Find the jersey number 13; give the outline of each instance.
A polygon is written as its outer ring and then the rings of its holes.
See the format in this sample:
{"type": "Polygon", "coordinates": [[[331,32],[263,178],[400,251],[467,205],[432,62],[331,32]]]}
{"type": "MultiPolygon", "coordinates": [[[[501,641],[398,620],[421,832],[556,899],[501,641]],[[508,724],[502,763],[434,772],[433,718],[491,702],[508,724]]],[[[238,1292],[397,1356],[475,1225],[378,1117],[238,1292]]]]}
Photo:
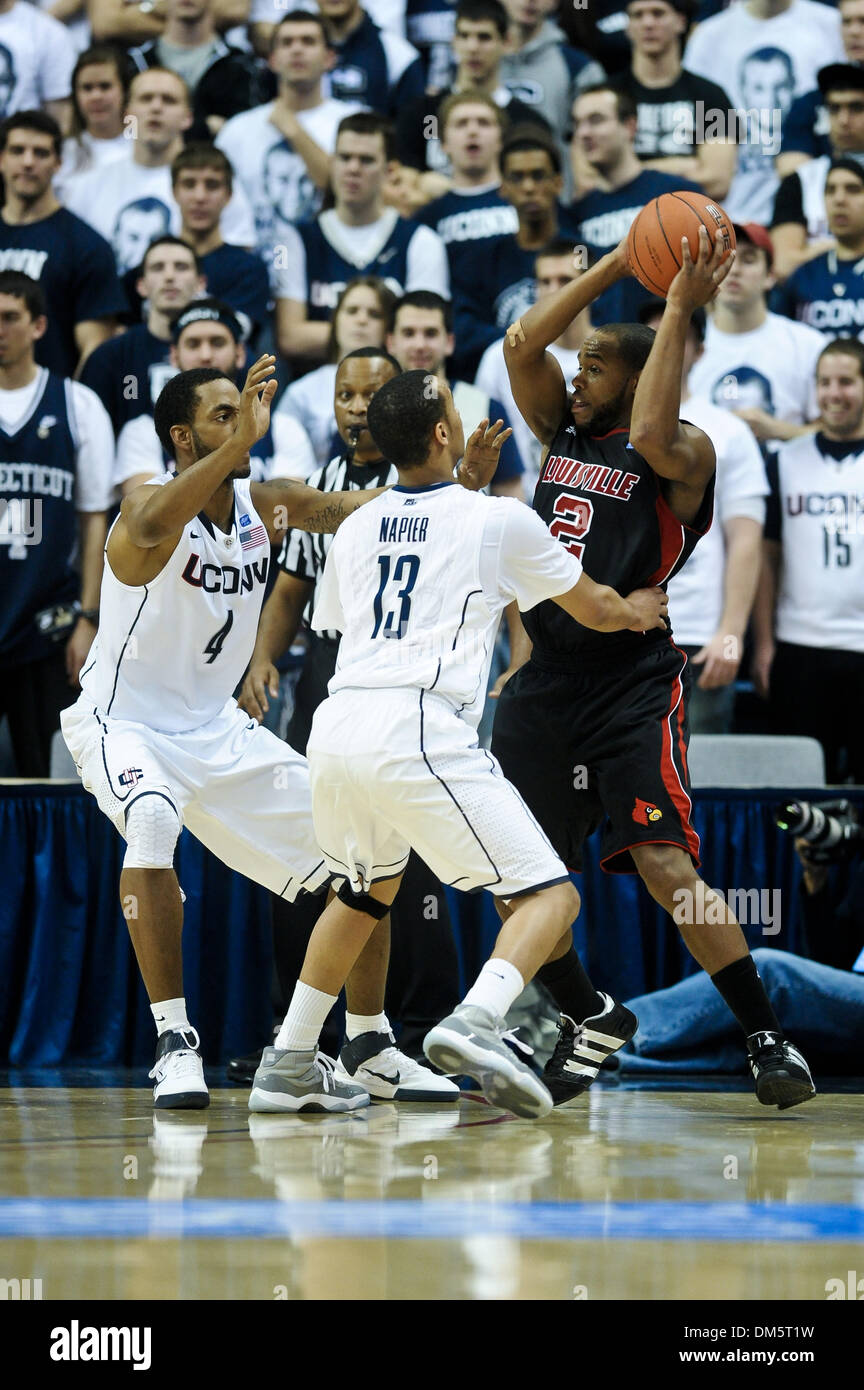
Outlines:
{"type": "Polygon", "coordinates": [[[404,554],[395,559],[391,569],[391,558],[388,554],[379,556],[378,561],[380,572],[378,588],[373,604],[374,625],[371,635],[373,639],[377,637],[400,639],[405,635],[411,612],[411,593],[415,586],[419,570],[420,560],[416,555],[404,554]]]}

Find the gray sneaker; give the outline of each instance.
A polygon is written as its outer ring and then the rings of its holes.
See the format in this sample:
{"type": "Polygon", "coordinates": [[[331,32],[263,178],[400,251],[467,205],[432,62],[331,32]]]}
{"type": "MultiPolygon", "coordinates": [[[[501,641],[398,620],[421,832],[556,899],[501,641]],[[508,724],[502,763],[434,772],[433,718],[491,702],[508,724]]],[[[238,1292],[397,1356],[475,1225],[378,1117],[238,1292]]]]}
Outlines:
{"type": "Polygon", "coordinates": [[[461,1005],[428,1033],[423,1044],[426,1057],[443,1072],[450,1075],[465,1074],[478,1081],[486,1098],[491,1104],[526,1118],[541,1118],[549,1114],[553,1107],[552,1097],[541,1081],[515,1057],[503,1039],[506,1035],[504,1020],[477,1006],[461,1005]]]}
{"type": "Polygon", "coordinates": [[[341,1112],[354,1110],[370,1104],[370,1095],[363,1086],[337,1081],[334,1076],[335,1061],[318,1051],[288,1051],[268,1046],[263,1052],[261,1061],[254,1075],[249,1102],[249,1111],[268,1113],[301,1112],[341,1112]]]}

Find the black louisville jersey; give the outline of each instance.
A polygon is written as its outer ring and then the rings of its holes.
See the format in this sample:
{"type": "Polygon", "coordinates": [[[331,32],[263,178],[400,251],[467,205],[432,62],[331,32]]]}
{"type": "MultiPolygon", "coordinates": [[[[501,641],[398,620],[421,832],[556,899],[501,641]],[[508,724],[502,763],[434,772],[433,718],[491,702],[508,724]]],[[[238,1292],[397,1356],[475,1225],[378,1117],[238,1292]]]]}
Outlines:
{"type": "MultiPolygon", "coordinates": [[[[708,483],[699,512],[690,526],[677,519],[666,501],[659,477],[630,443],[626,426],[597,437],[575,427],[568,411],[552,442],[535,490],[533,506],[560,542],[579,559],[590,578],[624,595],[637,588],[664,583],[682,568],[700,538],[710,527],[713,510],[714,478],[708,483]]],[[[524,624],[534,644],[535,656],[560,661],[590,653],[633,650],[644,651],[646,642],[667,640],[659,629],[645,635],[631,632],[599,633],[580,624],[552,601],[545,601],[523,615],[524,624]]]]}

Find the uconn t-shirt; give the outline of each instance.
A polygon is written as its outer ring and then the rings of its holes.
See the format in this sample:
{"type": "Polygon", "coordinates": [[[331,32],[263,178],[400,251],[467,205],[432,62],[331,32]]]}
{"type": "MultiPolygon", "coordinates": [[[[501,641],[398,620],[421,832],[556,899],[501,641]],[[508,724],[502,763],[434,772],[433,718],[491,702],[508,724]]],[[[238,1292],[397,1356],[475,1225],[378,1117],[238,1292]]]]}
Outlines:
{"type": "Polygon", "coordinates": [[[864,338],[864,257],[850,260],[839,260],[836,251],[829,251],[799,267],[782,286],[773,291],[770,302],[773,310],[803,323],[823,334],[826,340],[841,336],[864,338]]]}
{"type": "MultiPolygon", "coordinates": [[[[620,428],[598,437],[576,427],[568,410],[552,442],[535,491],[533,506],[553,535],[579,561],[593,581],[610,586],[624,597],[634,589],[664,583],[679,571],[712,521],[714,477],[710,480],[697,515],[689,526],[676,519],[665,499],[662,480],[629,443],[629,430],[620,428]]],[[[567,668],[585,654],[634,651],[645,652],[646,643],[667,641],[660,629],[644,634],[631,632],[599,633],[583,626],[548,600],[524,615],[523,621],[534,646],[534,658],[567,668]]]]}

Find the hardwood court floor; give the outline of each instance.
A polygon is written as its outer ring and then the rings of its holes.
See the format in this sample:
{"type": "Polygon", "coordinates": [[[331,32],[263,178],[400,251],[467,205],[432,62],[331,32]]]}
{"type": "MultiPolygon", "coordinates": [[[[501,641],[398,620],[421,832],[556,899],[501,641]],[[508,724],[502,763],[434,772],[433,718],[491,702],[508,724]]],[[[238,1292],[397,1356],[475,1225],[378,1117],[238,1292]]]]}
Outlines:
{"type": "Polygon", "coordinates": [[[0,1089],[0,1278],[41,1279],[42,1299],[636,1299],[826,1299],[826,1281],[864,1268],[864,1096],[829,1093],[785,1114],[759,1107],[751,1092],[592,1089],[582,1107],[534,1124],[508,1117],[467,1096],[450,1107],[375,1105],[352,1116],[249,1116],[245,1090],[214,1090],[209,1111],[153,1115],[149,1090],[126,1088],[26,1088],[0,1089]]]}

